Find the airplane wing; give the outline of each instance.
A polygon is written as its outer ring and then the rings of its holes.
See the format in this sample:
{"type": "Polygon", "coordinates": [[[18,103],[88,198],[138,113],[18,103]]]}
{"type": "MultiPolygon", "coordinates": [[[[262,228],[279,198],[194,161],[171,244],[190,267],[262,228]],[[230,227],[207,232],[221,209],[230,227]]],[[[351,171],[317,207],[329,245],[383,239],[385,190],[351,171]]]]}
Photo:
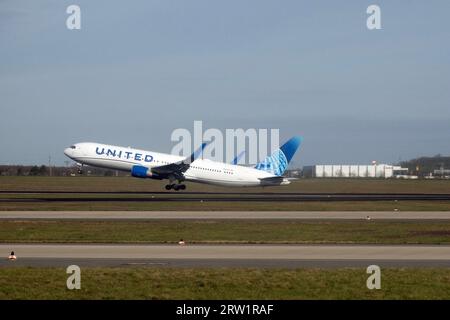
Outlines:
{"type": "Polygon", "coordinates": [[[156,174],[161,177],[168,177],[172,176],[176,179],[180,179],[183,178],[183,173],[188,170],[192,162],[194,162],[200,155],[208,143],[203,143],[200,148],[193,152],[190,157],[188,157],[181,161],[165,165],[152,168],[151,172],[156,174]]]}

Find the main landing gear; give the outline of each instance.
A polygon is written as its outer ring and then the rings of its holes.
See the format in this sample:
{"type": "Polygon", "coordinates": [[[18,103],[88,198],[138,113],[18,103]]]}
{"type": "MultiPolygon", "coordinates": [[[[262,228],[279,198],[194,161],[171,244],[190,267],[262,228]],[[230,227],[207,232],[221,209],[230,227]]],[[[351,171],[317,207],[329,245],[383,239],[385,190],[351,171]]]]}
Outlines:
{"type": "Polygon", "coordinates": [[[186,185],[182,184],[169,184],[165,186],[166,191],[167,190],[171,190],[172,189],[176,191],[183,190],[187,189],[186,188],[186,185]]]}

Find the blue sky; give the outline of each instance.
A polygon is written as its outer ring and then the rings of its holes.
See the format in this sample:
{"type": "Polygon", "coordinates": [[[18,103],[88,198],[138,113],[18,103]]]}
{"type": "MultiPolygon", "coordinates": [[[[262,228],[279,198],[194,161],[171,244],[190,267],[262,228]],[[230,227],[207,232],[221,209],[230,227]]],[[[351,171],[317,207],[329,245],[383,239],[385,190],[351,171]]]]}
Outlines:
{"type": "Polygon", "coordinates": [[[169,152],[174,144],[170,140],[170,133],[177,128],[192,129],[194,120],[203,120],[203,128],[279,128],[282,141],[295,134],[304,135],[303,149],[294,159],[297,165],[320,163],[368,163],[372,160],[389,163],[418,156],[450,153],[450,26],[447,21],[450,5],[448,1],[233,1],[194,0],[190,1],[64,1],[0,0],[0,163],[38,164],[47,162],[50,154],[55,163],[62,164],[65,159],[62,150],[73,142],[93,141],[169,152]],[[66,7],[74,3],[81,7],[82,30],[71,31],[66,28],[66,7]],[[382,30],[369,31],[366,27],[366,8],[374,3],[381,7],[382,30]]]}

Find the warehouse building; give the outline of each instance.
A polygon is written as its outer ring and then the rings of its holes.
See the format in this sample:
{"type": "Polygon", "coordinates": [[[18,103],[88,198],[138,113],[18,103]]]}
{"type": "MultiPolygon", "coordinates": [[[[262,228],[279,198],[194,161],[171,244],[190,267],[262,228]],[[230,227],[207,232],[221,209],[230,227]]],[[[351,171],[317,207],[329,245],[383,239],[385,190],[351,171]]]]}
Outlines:
{"type": "Polygon", "coordinates": [[[383,178],[406,177],[409,169],[398,166],[383,164],[378,164],[374,163],[370,165],[321,165],[305,166],[303,169],[303,177],[328,178],[383,178]]]}

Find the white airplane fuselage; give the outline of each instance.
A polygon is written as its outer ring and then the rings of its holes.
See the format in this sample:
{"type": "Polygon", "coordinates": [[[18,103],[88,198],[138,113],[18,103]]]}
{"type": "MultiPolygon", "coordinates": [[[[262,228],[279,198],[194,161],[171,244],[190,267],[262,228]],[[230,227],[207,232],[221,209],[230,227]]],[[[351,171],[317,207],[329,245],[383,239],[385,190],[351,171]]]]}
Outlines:
{"type": "MultiPolygon", "coordinates": [[[[79,164],[110,169],[131,172],[135,166],[144,167],[149,169],[147,178],[153,178],[158,179],[157,175],[152,176],[151,169],[179,162],[185,160],[183,157],[167,154],[124,147],[87,142],[85,143],[78,143],[64,150],[64,154],[79,164]]],[[[260,186],[289,184],[288,179],[282,179],[275,184],[260,180],[260,179],[275,177],[271,173],[253,168],[230,164],[212,161],[207,159],[197,159],[192,162],[187,170],[183,174],[183,180],[225,186],[260,186]]]]}

